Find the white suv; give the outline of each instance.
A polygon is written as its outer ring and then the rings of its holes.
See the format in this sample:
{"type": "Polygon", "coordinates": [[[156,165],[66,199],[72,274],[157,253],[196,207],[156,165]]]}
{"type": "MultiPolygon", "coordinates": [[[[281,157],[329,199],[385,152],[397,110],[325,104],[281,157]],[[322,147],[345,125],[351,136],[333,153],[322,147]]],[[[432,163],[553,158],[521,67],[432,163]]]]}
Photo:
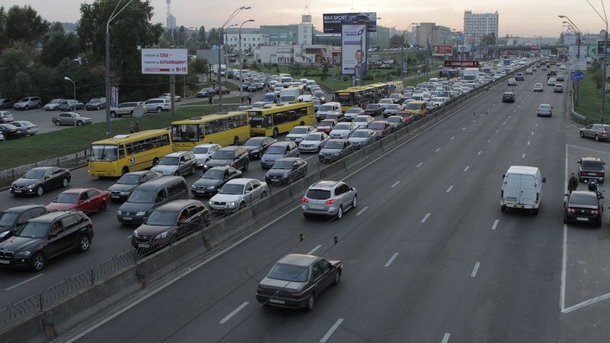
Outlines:
{"type": "Polygon", "coordinates": [[[147,100],[144,104],[144,105],[146,112],[160,112],[169,111],[171,107],[170,101],[168,99],[164,98],[155,98],[147,100]]]}

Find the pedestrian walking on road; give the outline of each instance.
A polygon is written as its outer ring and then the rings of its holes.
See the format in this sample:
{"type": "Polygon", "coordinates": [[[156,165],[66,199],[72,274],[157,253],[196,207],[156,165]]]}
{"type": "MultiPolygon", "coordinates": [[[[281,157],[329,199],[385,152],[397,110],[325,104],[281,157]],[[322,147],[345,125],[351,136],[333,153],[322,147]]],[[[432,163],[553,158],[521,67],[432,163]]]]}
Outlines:
{"type": "Polygon", "coordinates": [[[212,104],[213,102],[213,96],[211,93],[208,97],[209,104],[212,104]]]}
{"type": "Polygon", "coordinates": [[[572,172],[568,182],[568,192],[570,193],[575,190],[577,189],[579,182],[577,178],[576,177],[574,172],[572,172]]]}
{"type": "Polygon", "coordinates": [[[249,93],[247,97],[248,101],[248,104],[251,105],[252,101],[252,95],[250,94],[249,93]]]}

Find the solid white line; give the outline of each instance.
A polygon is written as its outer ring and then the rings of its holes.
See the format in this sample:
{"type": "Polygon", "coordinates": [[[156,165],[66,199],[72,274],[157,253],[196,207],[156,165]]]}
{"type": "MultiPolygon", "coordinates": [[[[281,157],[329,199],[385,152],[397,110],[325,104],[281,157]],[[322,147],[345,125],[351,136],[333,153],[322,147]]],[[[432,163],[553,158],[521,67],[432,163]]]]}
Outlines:
{"type": "Polygon", "coordinates": [[[416,167],[417,168],[419,168],[422,164],[423,166],[423,162],[421,162],[417,164],[416,167]]]}
{"type": "Polygon", "coordinates": [[[439,147],[437,148],[436,148],[434,152],[439,152],[441,148],[439,147]]]}
{"type": "Polygon", "coordinates": [[[467,166],[464,168],[464,172],[468,171],[469,170],[469,166],[467,166]]]}
{"type": "Polygon", "coordinates": [[[322,338],[320,341],[320,343],[325,343],[339,326],[343,321],[344,320],[343,318],[339,318],[335,323],[322,338]]]}
{"type": "Polygon", "coordinates": [[[395,252],[386,263],[384,266],[385,267],[389,267],[398,255],[398,252],[395,252]]]}
{"type": "Polygon", "coordinates": [[[9,291],[20,286],[33,280],[44,275],[44,273],[40,273],[42,274],[39,274],[23,281],[5,289],[7,291],[9,291]]]}
{"type": "Polygon", "coordinates": [[[480,262],[478,260],[475,264],[475,265],[472,271],[470,276],[474,278],[475,277],[476,277],[478,270],[480,266],[480,262]]]}
{"type": "Polygon", "coordinates": [[[355,214],[358,216],[368,209],[369,208],[365,206],[364,208],[363,208],[358,212],[355,214]]]}
{"type": "Polygon", "coordinates": [[[449,341],[450,335],[449,333],[445,333],[442,339],[441,343],[447,343],[449,341]]]}
{"type": "Polygon", "coordinates": [[[491,230],[496,230],[498,223],[499,225],[499,220],[497,219],[496,218],[491,228],[491,230]]]}
{"type": "Polygon", "coordinates": [[[391,188],[393,188],[397,186],[400,182],[401,181],[397,181],[391,185],[391,188]]]}
{"type": "Polygon", "coordinates": [[[421,221],[421,223],[425,223],[427,219],[428,219],[431,214],[429,213],[427,213],[423,218],[421,221]]]}
{"type": "Polygon", "coordinates": [[[450,185],[446,191],[446,193],[448,193],[452,190],[453,186],[452,184],[451,187],[450,185]]]}
{"type": "Polygon", "coordinates": [[[317,246],[313,248],[313,249],[308,252],[309,255],[311,255],[321,247],[321,245],[317,245],[317,246]]]}
{"type": "Polygon", "coordinates": [[[220,321],[219,320],[219,324],[223,324],[227,322],[229,320],[236,314],[249,304],[249,302],[244,302],[238,307],[230,313],[220,321]]]}

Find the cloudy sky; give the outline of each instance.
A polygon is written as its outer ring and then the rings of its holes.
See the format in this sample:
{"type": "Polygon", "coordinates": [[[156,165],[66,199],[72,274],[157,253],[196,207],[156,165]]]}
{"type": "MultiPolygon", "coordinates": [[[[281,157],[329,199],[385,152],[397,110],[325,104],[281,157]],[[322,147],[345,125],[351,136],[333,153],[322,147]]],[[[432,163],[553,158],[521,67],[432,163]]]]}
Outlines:
{"type": "MultiPolygon", "coordinates": [[[[301,1],[289,0],[226,0],[222,1],[208,0],[149,0],[154,9],[153,23],[165,23],[169,1],[170,11],[176,18],[177,26],[194,27],[203,26],[207,29],[221,26],[237,8],[248,5],[252,8],[239,12],[229,24],[241,24],[244,20],[255,19],[254,23],[247,23],[243,27],[257,27],[261,25],[283,25],[300,23],[302,14],[310,14],[315,28],[322,31],[322,14],[327,13],[360,12],[376,12],[378,17],[378,25],[404,30],[412,23],[431,22],[460,31],[463,30],[463,15],[465,10],[470,10],[474,13],[498,12],[500,20],[499,29],[499,36],[558,37],[561,31],[565,30],[558,15],[567,15],[582,33],[598,33],[606,27],[607,20],[604,14],[603,0],[441,0],[305,0],[301,1]]],[[[80,3],[92,3],[92,0],[0,0],[0,5],[7,9],[15,5],[22,6],[30,5],[41,17],[49,21],[75,22],[80,19],[80,3]]]]}

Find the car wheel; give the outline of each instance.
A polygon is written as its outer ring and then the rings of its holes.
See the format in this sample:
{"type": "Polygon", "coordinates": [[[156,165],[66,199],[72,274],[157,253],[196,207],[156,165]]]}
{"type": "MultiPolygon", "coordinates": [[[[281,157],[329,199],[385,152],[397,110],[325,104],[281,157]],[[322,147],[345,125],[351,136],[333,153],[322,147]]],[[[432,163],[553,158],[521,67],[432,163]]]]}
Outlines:
{"type": "Polygon", "coordinates": [[[62,187],[64,187],[64,188],[68,186],[70,181],[69,180],[68,178],[64,178],[62,181],[62,187]]]}
{"type": "Polygon", "coordinates": [[[159,107],[156,109],[157,114],[158,113],[159,113],[163,112],[163,108],[159,107]]]}
{"type": "Polygon", "coordinates": [[[180,174],[178,170],[177,169],[174,173],[175,176],[180,176],[180,174]]]}
{"type": "Polygon", "coordinates": [[[341,219],[343,215],[343,210],[342,206],[340,206],[337,213],[336,217],[337,219],[341,219]]]}
{"type": "Polygon", "coordinates": [[[501,206],[501,211],[504,212],[505,212],[506,208],[506,206],[504,205],[501,206]]]}
{"type": "Polygon", "coordinates": [[[245,163],[243,168],[242,169],[243,172],[246,172],[249,168],[249,163],[245,163]]]}
{"type": "Polygon", "coordinates": [[[594,137],[595,142],[596,141],[599,141],[599,135],[596,134],[594,137]]]}
{"type": "Polygon", "coordinates": [[[267,197],[267,193],[265,191],[263,192],[262,193],[260,199],[262,199],[266,197],[267,197]]]}
{"type": "Polygon", "coordinates": [[[102,212],[106,210],[107,206],[107,205],[106,201],[102,201],[98,209],[98,212],[102,212]]]}
{"type": "Polygon", "coordinates": [[[110,112],[110,116],[113,118],[116,118],[117,116],[116,112],[110,112]]]}
{"type": "Polygon", "coordinates": [[[190,174],[190,175],[194,175],[196,173],[196,169],[194,165],[191,167],[190,174]]]}
{"type": "Polygon", "coordinates": [[[278,136],[279,134],[279,132],[277,128],[274,128],[273,131],[272,137],[274,137],[274,138],[278,136]]]}
{"type": "Polygon", "coordinates": [[[241,202],[239,206],[239,208],[240,210],[246,207],[246,206],[245,202],[241,202]]]}
{"type": "Polygon", "coordinates": [[[152,167],[156,166],[159,162],[159,159],[155,157],[152,162],[152,167]]]}
{"type": "Polygon", "coordinates": [[[335,286],[339,284],[341,275],[340,276],[340,272],[337,272],[335,275],[333,282],[334,287],[335,286]]]}
{"type": "Polygon", "coordinates": [[[312,311],[315,305],[315,295],[312,293],[309,297],[307,302],[306,311],[312,311]]]}
{"type": "Polygon", "coordinates": [[[39,185],[41,186],[38,186],[36,190],[36,194],[39,196],[42,196],[44,192],[43,186],[39,185]]]}
{"type": "Polygon", "coordinates": [[[78,247],[77,247],[80,252],[85,252],[89,249],[91,242],[91,241],[88,235],[86,234],[84,234],[80,236],[78,243],[78,247]]]}
{"type": "Polygon", "coordinates": [[[41,252],[37,252],[39,253],[35,253],[31,260],[30,265],[31,269],[34,271],[38,271],[42,270],[45,266],[46,264],[46,260],[44,256],[41,252]]]}
{"type": "Polygon", "coordinates": [[[81,121],[77,121],[76,124],[76,126],[82,126],[83,124],[83,122],[81,121]]]}
{"type": "Polygon", "coordinates": [[[54,123],[56,126],[60,126],[60,121],[56,120],[55,119],[54,123]]]}

